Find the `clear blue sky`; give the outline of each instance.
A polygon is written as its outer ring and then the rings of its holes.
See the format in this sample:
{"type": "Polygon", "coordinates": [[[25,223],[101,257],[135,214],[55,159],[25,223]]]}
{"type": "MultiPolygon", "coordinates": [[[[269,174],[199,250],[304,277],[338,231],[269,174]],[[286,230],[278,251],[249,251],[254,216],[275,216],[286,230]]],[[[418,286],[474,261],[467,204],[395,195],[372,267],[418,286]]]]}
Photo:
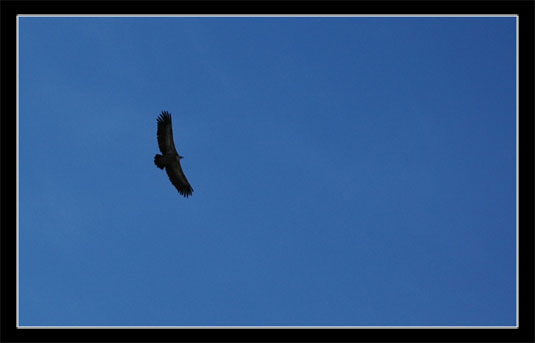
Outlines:
{"type": "Polygon", "coordinates": [[[516,18],[42,18],[22,17],[19,24],[20,292],[20,325],[516,325],[516,91],[516,18]],[[156,118],[163,109],[172,112],[174,137],[185,172],[194,189],[193,197],[183,199],[152,160],[157,151],[156,118]]]}

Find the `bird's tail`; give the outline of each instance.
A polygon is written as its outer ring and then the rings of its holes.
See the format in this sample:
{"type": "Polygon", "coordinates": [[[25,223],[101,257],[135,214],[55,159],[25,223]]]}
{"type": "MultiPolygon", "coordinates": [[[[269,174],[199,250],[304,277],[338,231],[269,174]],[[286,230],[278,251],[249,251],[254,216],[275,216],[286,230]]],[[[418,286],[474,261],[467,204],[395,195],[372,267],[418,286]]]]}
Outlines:
{"type": "Polygon", "coordinates": [[[156,154],[154,158],[154,162],[155,164],[158,168],[163,169],[165,165],[163,160],[163,156],[159,154],[156,154]]]}

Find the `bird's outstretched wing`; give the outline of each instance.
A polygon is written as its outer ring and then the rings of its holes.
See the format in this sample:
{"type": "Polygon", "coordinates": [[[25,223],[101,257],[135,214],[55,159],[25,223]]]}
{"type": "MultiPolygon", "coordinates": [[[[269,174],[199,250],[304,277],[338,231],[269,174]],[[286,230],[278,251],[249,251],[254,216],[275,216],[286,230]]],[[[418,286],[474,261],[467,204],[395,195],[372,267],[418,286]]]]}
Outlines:
{"type": "Polygon", "coordinates": [[[169,178],[171,182],[176,188],[180,194],[187,198],[192,195],[193,189],[189,183],[182,169],[179,160],[177,163],[173,163],[166,166],[166,171],[169,178]]]}
{"type": "Polygon", "coordinates": [[[172,121],[170,113],[166,111],[162,111],[160,115],[157,119],[157,138],[160,151],[165,155],[170,152],[177,152],[174,144],[172,126],[172,121]]]}

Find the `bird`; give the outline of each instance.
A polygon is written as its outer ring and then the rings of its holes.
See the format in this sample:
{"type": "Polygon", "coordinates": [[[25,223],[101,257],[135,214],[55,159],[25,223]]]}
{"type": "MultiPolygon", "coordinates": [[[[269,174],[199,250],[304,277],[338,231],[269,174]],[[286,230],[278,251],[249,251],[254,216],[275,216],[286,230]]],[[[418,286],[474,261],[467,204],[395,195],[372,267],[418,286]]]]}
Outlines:
{"type": "Polygon", "coordinates": [[[157,167],[163,170],[165,168],[167,174],[171,182],[176,188],[181,195],[187,198],[192,195],[193,189],[187,179],[182,169],[180,162],[183,156],[179,155],[175,147],[173,136],[171,114],[166,111],[162,111],[157,119],[157,138],[159,149],[162,154],[156,154],[154,158],[154,162],[157,167]]]}

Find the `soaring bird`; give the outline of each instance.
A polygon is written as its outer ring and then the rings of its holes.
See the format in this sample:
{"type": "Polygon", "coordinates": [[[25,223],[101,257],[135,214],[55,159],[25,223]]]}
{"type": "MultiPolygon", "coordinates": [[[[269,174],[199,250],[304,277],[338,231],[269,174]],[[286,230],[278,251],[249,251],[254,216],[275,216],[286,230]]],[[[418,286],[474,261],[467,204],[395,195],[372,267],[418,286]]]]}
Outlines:
{"type": "Polygon", "coordinates": [[[171,114],[166,111],[162,111],[160,115],[157,119],[157,135],[158,145],[162,155],[156,154],[154,158],[154,162],[158,168],[163,169],[165,168],[167,174],[171,182],[176,188],[180,194],[187,198],[192,195],[193,189],[189,183],[181,167],[180,160],[184,157],[179,155],[175,147],[173,138],[171,114]]]}

